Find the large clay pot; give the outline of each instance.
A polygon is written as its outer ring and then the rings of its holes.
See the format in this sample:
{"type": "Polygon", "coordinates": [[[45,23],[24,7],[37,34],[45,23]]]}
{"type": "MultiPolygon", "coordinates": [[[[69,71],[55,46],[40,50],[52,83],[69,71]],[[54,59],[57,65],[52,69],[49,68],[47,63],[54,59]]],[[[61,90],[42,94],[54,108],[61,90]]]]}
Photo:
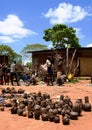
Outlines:
{"type": "Polygon", "coordinates": [[[77,102],[73,105],[72,110],[79,113],[78,114],[80,117],[82,110],[82,104],[78,102],[77,102]]]}
{"type": "Polygon", "coordinates": [[[47,108],[41,107],[41,114],[46,114],[47,112],[47,108]]]}
{"type": "Polygon", "coordinates": [[[19,88],[18,91],[19,94],[23,94],[24,92],[25,91],[21,88],[19,88]]]}
{"type": "Polygon", "coordinates": [[[24,109],[25,108],[25,104],[21,103],[20,102],[19,107],[20,109],[24,109]]]}
{"type": "Polygon", "coordinates": [[[28,118],[33,118],[33,111],[28,111],[28,118]]]}
{"type": "Polygon", "coordinates": [[[37,120],[41,119],[40,118],[40,112],[38,111],[34,111],[34,118],[37,120]]]}
{"type": "Polygon", "coordinates": [[[23,113],[23,109],[18,108],[17,113],[19,116],[22,116],[23,113]]]}
{"type": "Polygon", "coordinates": [[[42,108],[43,107],[46,107],[46,100],[43,100],[41,103],[42,108]]]}
{"type": "Polygon", "coordinates": [[[89,97],[87,96],[85,96],[85,103],[83,105],[83,110],[86,111],[91,111],[92,106],[91,105],[89,101],[89,97]]]}
{"type": "Polygon", "coordinates": [[[6,89],[4,88],[2,88],[2,94],[6,93],[6,89]]]}
{"type": "Polygon", "coordinates": [[[62,123],[65,125],[69,125],[70,124],[70,120],[68,115],[64,115],[66,116],[62,116],[62,123]]]}
{"type": "Polygon", "coordinates": [[[59,115],[55,115],[54,120],[55,123],[60,123],[60,119],[59,115]]]}
{"type": "Polygon", "coordinates": [[[17,114],[17,110],[18,110],[17,106],[13,106],[11,109],[11,114],[17,114]]]}
{"type": "Polygon", "coordinates": [[[35,105],[34,108],[34,118],[37,120],[41,119],[40,118],[41,110],[41,106],[39,105],[35,105]]]}
{"type": "Polygon", "coordinates": [[[42,121],[48,121],[48,114],[43,114],[41,115],[42,121]]]}
{"type": "Polygon", "coordinates": [[[0,107],[0,111],[4,111],[4,106],[2,104],[0,107]]]}
{"type": "Polygon", "coordinates": [[[77,120],[78,118],[78,112],[72,111],[70,113],[70,119],[77,120]]]}
{"type": "Polygon", "coordinates": [[[54,121],[54,116],[51,112],[49,115],[49,121],[52,122],[54,121]]]}

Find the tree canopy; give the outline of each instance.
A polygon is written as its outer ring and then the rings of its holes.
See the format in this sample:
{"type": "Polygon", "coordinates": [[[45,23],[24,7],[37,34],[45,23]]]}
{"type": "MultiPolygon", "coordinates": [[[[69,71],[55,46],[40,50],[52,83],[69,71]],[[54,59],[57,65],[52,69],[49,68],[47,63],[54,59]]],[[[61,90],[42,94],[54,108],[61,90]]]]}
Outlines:
{"type": "Polygon", "coordinates": [[[67,46],[77,48],[82,46],[79,44],[79,40],[77,36],[76,35],[76,30],[75,30],[71,27],[65,26],[67,25],[60,24],[56,24],[56,25],[51,28],[50,28],[46,30],[44,30],[44,34],[43,39],[46,41],[51,41],[54,48],[59,48],[59,49],[63,47],[65,48],[66,46],[67,44],[67,46]]]}
{"type": "Polygon", "coordinates": [[[22,58],[20,54],[18,54],[15,52],[14,51],[12,48],[6,45],[2,45],[4,44],[0,45],[0,55],[8,55],[9,57],[9,63],[11,64],[12,61],[15,60],[19,63],[23,62],[22,61],[22,58]]]}
{"type": "Polygon", "coordinates": [[[46,45],[41,44],[37,43],[33,44],[27,44],[21,51],[22,56],[25,61],[26,58],[26,61],[28,57],[28,60],[32,58],[31,57],[30,53],[27,52],[36,51],[44,50],[48,49],[46,45]]]}

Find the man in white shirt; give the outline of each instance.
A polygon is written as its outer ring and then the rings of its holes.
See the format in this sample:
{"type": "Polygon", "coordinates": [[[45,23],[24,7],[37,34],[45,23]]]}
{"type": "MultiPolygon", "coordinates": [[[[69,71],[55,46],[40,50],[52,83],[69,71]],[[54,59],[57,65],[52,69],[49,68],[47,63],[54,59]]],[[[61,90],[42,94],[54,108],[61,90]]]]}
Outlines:
{"type": "Polygon", "coordinates": [[[10,67],[10,74],[11,84],[14,85],[13,82],[14,82],[14,78],[15,78],[15,82],[16,80],[18,87],[19,85],[18,80],[17,69],[16,65],[16,61],[13,61],[13,62],[10,67]]]}

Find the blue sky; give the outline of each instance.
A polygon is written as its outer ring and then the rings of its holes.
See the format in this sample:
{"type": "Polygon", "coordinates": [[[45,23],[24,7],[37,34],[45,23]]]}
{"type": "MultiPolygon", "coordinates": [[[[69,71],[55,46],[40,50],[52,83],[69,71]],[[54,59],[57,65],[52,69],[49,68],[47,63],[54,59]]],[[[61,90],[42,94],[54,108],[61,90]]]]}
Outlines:
{"type": "Polygon", "coordinates": [[[76,29],[76,35],[78,36],[79,40],[80,43],[82,47],[92,46],[92,31],[91,27],[92,23],[92,0],[86,0],[88,1],[82,0],[0,0],[0,44],[4,44],[10,46],[15,52],[20,53],[20,52],[26,45],[27,44],[33,44],[38,43],[48,45],[50,48],[51,44],[50,42],[46,42],[43,38],[45,28],[46,29],[51,28],[56,24],[65,24],[76,29]]]}

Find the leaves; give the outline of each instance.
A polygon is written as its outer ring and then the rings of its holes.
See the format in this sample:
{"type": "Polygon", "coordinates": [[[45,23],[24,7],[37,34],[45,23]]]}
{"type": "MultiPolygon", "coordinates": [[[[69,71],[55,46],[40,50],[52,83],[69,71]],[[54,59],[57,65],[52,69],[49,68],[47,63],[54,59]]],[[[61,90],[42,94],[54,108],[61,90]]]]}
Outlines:
{"type": "Polygon", "coordinates": [[[17,52],[13,52],[15,51],[11,49],[12,48],[6,45],[2,45],[4,44],[0,45],[0,55],[8,55],[9,57],[9,63],[11,64],[12,61],[15,60],[18,62],[21,62],[22,60],[22,59],[21,55],[16,53],[17,52]]]}
{"type": "Polygon", "coordinates": [[[79,41],[75,33],[76,33],[76,29],[75,31],[72,27],[69,27],[65,25],[61,24],[58,24],[54,26],[53,27],[46,30],[44,30],[44,34],[43,39],[46,41],[52,41],[52,43],[55,49],[56,48],[60,48],[65,47],[66,43],[68,45],[70,45],[70,47],[81,47],[79,43],[79,41]]]}

